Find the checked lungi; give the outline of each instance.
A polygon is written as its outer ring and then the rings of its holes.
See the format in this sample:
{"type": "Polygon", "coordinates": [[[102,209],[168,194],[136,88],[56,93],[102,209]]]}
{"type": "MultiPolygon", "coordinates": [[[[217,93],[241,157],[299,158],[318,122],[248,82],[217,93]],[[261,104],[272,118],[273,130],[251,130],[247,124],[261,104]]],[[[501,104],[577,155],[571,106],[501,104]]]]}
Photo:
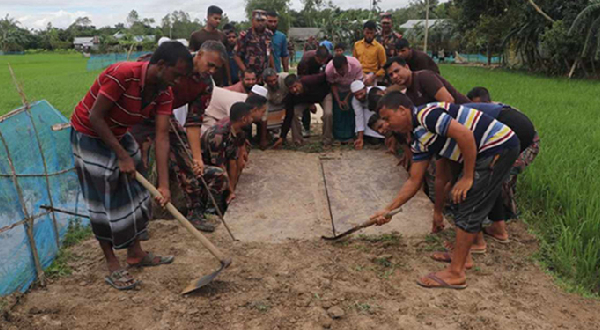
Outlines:
{"type": "MultiPolygon", "coordinates": [[[[75,166],[82,190],[84,199],[88,205],[92,230],[98,240],[111,242],[114,249],[121,249],[129,247],[139,235],[147,231],[148,222],[151,216],[149,192],[136,180],[120,173],[117,155],[102,139],[90,137],[82,133],[71,130],[71,141],[75,162],[75,166]]],[[[142,171],[141,151],[131,134],[127,133],[118,141],[132,158],[138,171],[142,171]]]]}

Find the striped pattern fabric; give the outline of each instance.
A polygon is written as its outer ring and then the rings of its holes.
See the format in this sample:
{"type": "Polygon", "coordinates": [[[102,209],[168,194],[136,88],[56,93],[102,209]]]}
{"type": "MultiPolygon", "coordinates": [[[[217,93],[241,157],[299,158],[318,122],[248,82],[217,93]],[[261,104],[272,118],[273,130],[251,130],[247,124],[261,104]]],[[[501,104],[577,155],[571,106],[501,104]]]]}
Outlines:
{"type": "Polygon", "coordinates": [[[443,103],[431,103],[419,109],[415,109],[413,120],[413,160],[418,161],[428,159],[435,155],[459,162],[463,162],[463,156],[455,140],[447,137],[448,128],[453,119],[473,132],[479,156],[485,156],[499,153],[506,147],[518,146],[519,141],[514,132],[507,126],[478,110],[454,104],[442,102],[443,103]]]}
{"type": "Polygon", "coordinates": [[[71,119],[71,123],[75,130],[92,137],[99,137],[90,124],[90,111],[96,100],[97,96],[101,94],[114,102],[113,107],[109,112],[105,119],[114,135],[119,139],[125,135],[130,127],[140,122],[144,119],[158,115],[171,115],[173,98],[171,88],[162,91],[142,110],[142,92],[144,87],[146,74],[149,62],[123,62],[114,64],[100,74],[84,98],[77,105],[71,119]]]}
{"type": "MultiPolygon", "coordinates": [[[[84,199],[88,205],[91,225],[93,232],[98,240],[111,242],[116,250],[129,247],[139,235],[147,231],[148,222],[151,217],[149,192],[138,182],[120,173],[117,155],[100,139],[90,137],[80,132],[71,130],[71,143],[75,160],[75,166],[81,187],[84,199]]],[[[136,166],[137,171],[142,172],[141,151],[131,134],[127,133],[118,141],[133,159],[136,166]]]]}

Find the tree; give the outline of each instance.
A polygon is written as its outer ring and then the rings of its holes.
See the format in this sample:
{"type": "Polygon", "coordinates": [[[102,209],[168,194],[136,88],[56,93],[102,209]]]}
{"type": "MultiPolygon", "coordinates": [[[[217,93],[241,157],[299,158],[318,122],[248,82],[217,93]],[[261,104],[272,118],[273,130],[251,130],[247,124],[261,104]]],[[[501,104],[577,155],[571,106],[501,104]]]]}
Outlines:
{"type": "Polygon", "coordinates": [[[197,30],[201,28],[202,26],[198,20],[191,20],[189,14],[181,10],[170,13],[164,16],[162,20],[162,32],[167,36],[173,39],[185,38],[189,38],[192,33],[197,30]]]}
{"type": "Polygon", "coordinates": [[[571,76],[576,68],[578,63],[582,62],[582,59],[587,57],[590,61],[594,75],[596,72],[594,62],[600,59],[600,0],[595,0],[582,10],[576,17],[569,30],[569,36],[581,35],[585,36],[583,46],[579,57],[575,62],[569,76],[571,76]]]}
{"type": "Polygon", "coordinates": [[[20,23],[16,19],[12,18],[7,14],[4,19],[0,19],[0,50],[5,52],[18,50],[22,50],[24,45],[27,41],[27,37],[28,31],[23,29],[18,26],[20,23]]]}
{"type": "Polygon", "coordinates": [[[140,20],[139,15],[136,10],[132,10],[128,15],[126,20],[129,27],[130,28],[137,22],[140,20]]]}

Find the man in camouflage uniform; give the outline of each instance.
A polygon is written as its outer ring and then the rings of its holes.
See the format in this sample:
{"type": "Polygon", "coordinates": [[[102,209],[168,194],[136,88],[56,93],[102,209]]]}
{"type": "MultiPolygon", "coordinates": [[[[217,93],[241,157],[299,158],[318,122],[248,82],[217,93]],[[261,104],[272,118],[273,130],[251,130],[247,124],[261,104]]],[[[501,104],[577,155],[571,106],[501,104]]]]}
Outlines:
{"type": "Polygon", "coordinates": [[[256,73],[259,80],[261,79],[263,71],[268,67],[274,67],[273,46],[271,42],[273,34],[269,29],[266,29],[266,12],[262,10],[255,10],[252,14],[252,27],[245,31],[240,32],[237,45],[237,51],[235,59],[241,71],[246,71],[246,68],[252,68],[256,73]]]}
{"type": "Polygon", "coordinates": [[[201,142],[204,147],[202,154],[203,162],[209,166],[219,168],[227,172],[229,185],[223,195],[227,204],[235,197],[234,191],[236,186],[239,173],[238,166],[239,149],[244,147],[245,143],[245,137],[243,127],[252,123],[252,106],[243,102],[237,102],[232,105],[230,112],[230,116],[222,119],[202,134],[201,142]]]}
{"type": "Polygon", "coordinates": [[[402,38],[402,35],[397,33],[393,31],[392,17],[390,13],[381,13],[381,26],[382,28],[381,33],[376,36],[377,41],[384,46],[386,53],[386,57],[389,58],[397,56],[395,44],[402,38]]]}

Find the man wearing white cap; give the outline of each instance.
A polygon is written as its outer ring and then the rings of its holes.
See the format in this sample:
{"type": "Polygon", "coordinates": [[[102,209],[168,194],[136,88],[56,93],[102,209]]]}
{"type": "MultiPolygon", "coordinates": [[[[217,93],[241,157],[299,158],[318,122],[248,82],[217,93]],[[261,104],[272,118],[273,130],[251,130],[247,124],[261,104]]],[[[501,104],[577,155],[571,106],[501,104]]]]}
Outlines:
{"type": "Polygon", "coordinates": [[[267,104],[267,99],[268,91],[265,87],[258,85],[254,85],[251,89],[251,91],[245,101],[246,103],[250,103],[253,107],[254,111],[259,104],[262,109],[263,106],[265,111],[261,111],[262,115],[260,118],[253,118],[253,123],[257,125],[257,131],[258,137],[253,139],[252,134],[252,125],[250,125],[245,129],[247,136],[248,141],[258,143],[261,150],[265,150],[267,147],[267,104]],[[260,96],[260,98],[253,98],[252,95],[260,96]]]}
{"type": "MultiPolygon", "coordinates": [[[[361,150],[364,145],[365,136],[369,139],[379,139],[383,140],[385,137],[371,129],[368,125],[370,117],[375,113],[369,109],[367,95],[369,91],[372,87],[368,87],[360,80],[355,80],[350,87],[351,91],[354,96],[352,100],[352,105],[355,115],[355,129],[357,137],[354,144],[356,150],[361,150]]],[[[384,87],[376,87],[381,89],[384,87]]]]}

